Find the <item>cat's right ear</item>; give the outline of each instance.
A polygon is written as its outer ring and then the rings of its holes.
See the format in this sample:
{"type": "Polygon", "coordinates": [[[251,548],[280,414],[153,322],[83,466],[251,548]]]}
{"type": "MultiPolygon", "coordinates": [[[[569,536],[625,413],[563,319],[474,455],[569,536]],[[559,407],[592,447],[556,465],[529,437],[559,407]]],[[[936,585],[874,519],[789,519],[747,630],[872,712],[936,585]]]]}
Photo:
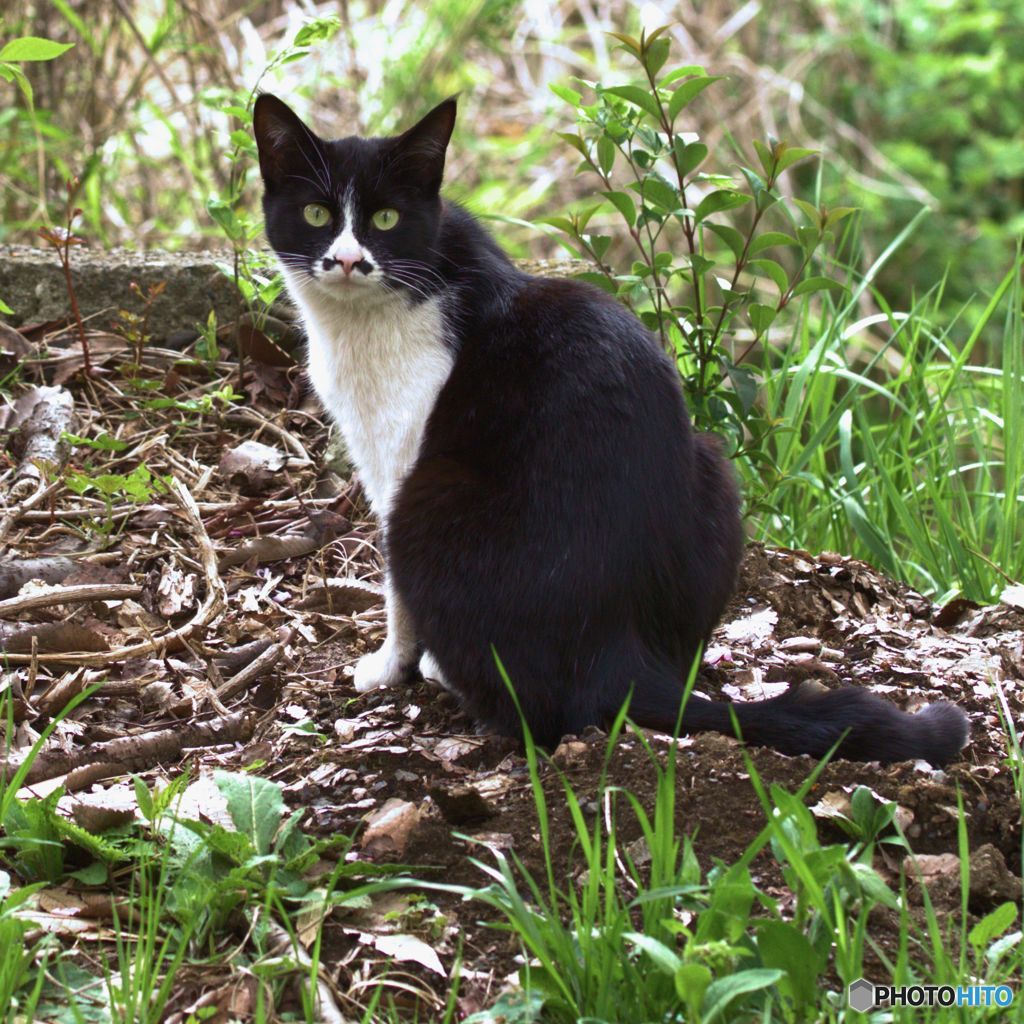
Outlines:
{"type": "Polygon", "coordinates": [[[310,147],[318,147],[320,143],[316,136],[286,104],[273,95],[264,93],[256,99],[253,114],[253,130],[258,148],[261,173],[265,184],[271,188],[283,185],[286,176],[307,173],[313,159],[308,152],[310,147]]]}

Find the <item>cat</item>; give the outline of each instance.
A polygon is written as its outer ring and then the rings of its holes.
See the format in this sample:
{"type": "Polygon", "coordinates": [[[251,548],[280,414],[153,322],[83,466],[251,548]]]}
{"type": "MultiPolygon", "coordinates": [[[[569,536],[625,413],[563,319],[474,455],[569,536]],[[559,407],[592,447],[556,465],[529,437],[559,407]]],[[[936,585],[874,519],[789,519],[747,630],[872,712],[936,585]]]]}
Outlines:
{"type": "MultiPolygon", "coordinates": [[[[263,93],[254,106],[266,234],[308,334],[308,375],[327,412],[338,422],[382,532],[385,561],[387,633],[382,648],[360,658],[353,676],[357,691],[402,684],[417,674],[443,680],[482,727],[514,736],[523,723],[495,662],[500,657],[533,738],[548,748],[591,725],[607,725],[628,698],[632,721],[664,732],[674,729],[688,671],[732,595],[744,544],[737,484],[715,440],[691,429],[676,369],[648,330],[616,300],[584,282],[535,278],[519,271],[471,214],[439,195],[457,103],[447,99],[398,137],[321,139],[280,99],[263,93]]],[[[766,701],[728,704],[690,696],[682,730],[735,733],[733,712],[743,740],[793,754],[825,755],[837,742],[839,756],[862,760],[925,759],[938,766],[955,758],[967,739],[967,719],[958,707],[939,702],[912,716],[865,690],[850,687],[818,692],[800,688],[766,701]]]]}

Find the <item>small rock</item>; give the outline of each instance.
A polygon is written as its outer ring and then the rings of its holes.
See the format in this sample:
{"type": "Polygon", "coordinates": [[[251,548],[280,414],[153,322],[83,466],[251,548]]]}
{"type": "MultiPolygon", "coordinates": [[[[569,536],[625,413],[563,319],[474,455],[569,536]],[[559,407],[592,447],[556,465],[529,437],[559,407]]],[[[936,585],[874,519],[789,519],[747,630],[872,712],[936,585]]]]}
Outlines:
{"type": "Polygon", "coordinates": [[[480,793],[477,789],[470,785],[447,786],[430,786],[428,793],[449,823],[459,825],[476,820],[482,820],[498,814],[497,808],[480,793]]]}

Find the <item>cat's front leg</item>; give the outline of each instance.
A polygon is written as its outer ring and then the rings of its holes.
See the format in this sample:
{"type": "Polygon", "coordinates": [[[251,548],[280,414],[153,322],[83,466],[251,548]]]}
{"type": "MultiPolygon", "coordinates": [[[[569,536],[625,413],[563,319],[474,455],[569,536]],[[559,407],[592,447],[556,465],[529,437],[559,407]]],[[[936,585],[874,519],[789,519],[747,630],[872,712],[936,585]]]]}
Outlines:
{"type": "Polygon", "coordinates": [[[383,645],[377,650],[361,657],[356,665],[354,673],[354,686],[357,691],[364,692],[381,687],[393,687],[409,681],[417,662],[418,652],[415,630],[406,606],[392,586],[387,581],[385,592],[387,619],[387,634],[383,645]]]}

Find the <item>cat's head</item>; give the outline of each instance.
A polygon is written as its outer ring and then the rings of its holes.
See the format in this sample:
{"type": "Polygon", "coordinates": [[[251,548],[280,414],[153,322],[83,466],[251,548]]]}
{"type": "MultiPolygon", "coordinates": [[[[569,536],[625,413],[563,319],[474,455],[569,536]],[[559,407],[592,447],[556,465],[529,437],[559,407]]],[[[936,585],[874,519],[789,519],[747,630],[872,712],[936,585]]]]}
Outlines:
{"type": "Polygon", "coordinates": [[[265,231],[293,290],[312,288],[343,301],[379,301],[400,293],[416,299],[433,295],[438,281],[436,244],[441,214],[440,190],[446,149],[454,125],[456,106],[454,99],[444,101],[404,134],[386,138],[350,137],[328,142],[314,134],[284,102],[266,93],[256,100],[253,123],[264,187],[265,231]]]}

